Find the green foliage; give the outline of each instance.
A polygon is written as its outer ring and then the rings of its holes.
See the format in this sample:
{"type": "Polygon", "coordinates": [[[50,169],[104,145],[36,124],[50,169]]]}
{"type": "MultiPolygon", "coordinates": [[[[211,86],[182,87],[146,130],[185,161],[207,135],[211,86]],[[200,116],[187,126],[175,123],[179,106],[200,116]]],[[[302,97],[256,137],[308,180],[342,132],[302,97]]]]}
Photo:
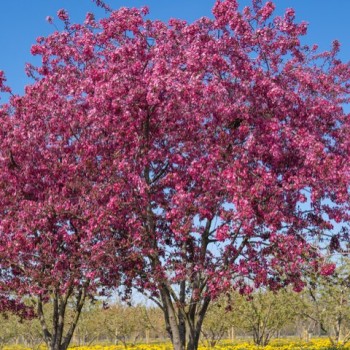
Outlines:
{"type": "Polygon", "coordinates": [[[213,347],[224,337],[231,325],[230,315],[227,310],[228,305],[226,298],[222,297],[210,305],[203,323],[202,330],[202,335],[205,340],[208,347],[213,347]]]}
{"type": "Polygon", "coordinates": [[[0,318],[1,325],[0,328],[0,349],[1,349],[6,345],[14,341],[18,334],[19,328],[20,326],[16,317],[17,316],[9,315],[2,315],[0,318]]]}
{"type": "Polygon", "coordinates": [[[334,274],[330,276],[326,276],[314,275],[309,277],[308,286],[306,291],[305,302],[304,315],[319,324],[323,332],[327,335],[334,346],[345,345],[350,339],[350,259],[343,258],[338,264],[338,266],[334,274]]]}
{"type": "Polygon", "coordinates": [[[258,345],[266,346],[274,335],[286,325],[293,322],[301,312],[302,304],[297,294],[290,291],[282,290],[278,292],[274,292],[266,290],[259,290],[248,296],[242,296],[237,293],[233,296],[232,306],[233,310],[232,317],[232,324],[236,327],[252,334],[254,343],[258,345]]]}

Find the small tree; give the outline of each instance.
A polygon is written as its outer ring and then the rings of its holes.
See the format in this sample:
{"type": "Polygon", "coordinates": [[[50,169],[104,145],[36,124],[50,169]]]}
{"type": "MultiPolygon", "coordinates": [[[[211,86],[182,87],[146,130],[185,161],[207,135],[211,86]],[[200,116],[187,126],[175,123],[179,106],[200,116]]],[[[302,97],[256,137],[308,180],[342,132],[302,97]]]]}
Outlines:
{"type": "Polygon", "coordinates": [[[139,309],[140,323],[142,329],[145,334],[146,342],[150,342],[150,338],[158,338],[163,339],[167,338],[167,336],[162,310],[155,306],[149,306],[139,305],[139,309]]]}
{"type": "Polygon", "coordinates": [[[79,322],[75,330],[74,336],[75,344],[79,346],[84,345],[90,346],[93,342],[98,341],[106,335],[105,326],[106,328],[106,316],[103,309],[103,302],[95,301],[88,301],[85,305],[80,316],[79,322]]]}
{"type": "Polygon", "coordinates": [[[105,315],[105,327],[108,332],[110,336],[117,343],[119,340],[123,344],[126,350],[129,342],[134,345],[137,340],[144,334],[143,324],[142,309],[138,306],[128,306],[118,303],[111,306],[111,307],[104,311],[105,315]]]}
{"type": "Polygon", "coordinates": [[[33,350],[39,350],[41,345],[45,343],[43,336],[42,328],[38,319],[34,319],[30,320],[23,320],[20,324],[19,326],[21,339],[24,343],[25,346],[33,350]]]}
{"type": "Polygon", "coordinates": [[[227,333],[232,324],[231,319],[230,321],[231,316],[227,309],[229,306],[223,296],[210,305],[203,323],[202,334],[207,343],[210,348],[214,347],[227,333]]]}
{"type": "Polygon", "coordinates": [[[272,337],[276,335],[283,327],[295,321],[302,309],[302,305],[297,295],[293,292],[284,291],[274,292],[266,290],[260,290],[251,294],[249,298],[236,294],[233,296],[233,302],[235,312],[232,315],[232,322],[236,327],[252,334],[254,343],[261,346],[266,346],[272,337]]]}
{"type": "Polygon", "coordinates": [[[20,334],[18,319],[16,316],[10,315],[11,316],[5,315],[1,315],[0,318],[0,325],[1,323],[0,332],[0,349],[2,349],[8,344],[14,341],[20,334]]]}
{"type": "Polygon", "coordinates": [[[313,275],[309,278],[307,291],[309,296],[307,305],[304,309],[304,315],[320,325],[321,330],[328,336],[333,346],[345,345],[350,339],[350,266],[349,259],[342,258],[338,263],[339,264],[335,272],[332,276],[313,275]]]}

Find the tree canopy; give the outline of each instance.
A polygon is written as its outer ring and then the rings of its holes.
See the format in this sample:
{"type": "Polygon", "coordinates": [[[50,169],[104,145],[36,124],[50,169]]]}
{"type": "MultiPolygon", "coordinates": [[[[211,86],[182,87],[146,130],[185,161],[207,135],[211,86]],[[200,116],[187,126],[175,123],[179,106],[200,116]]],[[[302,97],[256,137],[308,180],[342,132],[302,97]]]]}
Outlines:
{"type": "MultiPolygon", "coordinates": [[[[148,9],[122,8],[97,21],[89,12],[83,24],[71,24],[66,10],[57,12],[66,29],[38,39],[31,52],[42,57],[42,64],[37,67],[27,65],[27,72],[35,81],[27,87],[24,96],[13,96],[1,107],[0,152],[0,215],[1,271],[12,294],[20,298],[28,293],[39,297],[39,304],[51,295],[58,295],[57,308],[76,290],[79,296],[118,284],[122,278],[126,291],[133,287],[145,294],[162,308],[169,334],[176,349],[184,349],[187,331],[189,337],[188,350],[196,349],[204,316],[210,302],[224,291],[233,288],[244,294],[264,284],[275,290],[291,283],[296,291],[303,288],[302,274],[305,269],[320,270],[322,274],[330,274],[335,266],[320,262],[320,249],[312,242],[328,234],[334,247],[338,246],[339,226],[348,220],[349,142],[349,117],[342,106],[349,101],[350,66],[338,59],[339,44],[335,41],[330,52],[319,53],[316,47],[303,46],[299,39],[307,30],[306,23],[296,23],[294,11],[289,8],[283,16],[273,16],[274,4],[257,1],[240,12],[236,0],[217,0],[213,9],[214,19],[202,18],[193,23],[172,19],[167,23],[147,18],[148,9]]],[[[9,91],[1,75],[2,89],[9,91]]]]}

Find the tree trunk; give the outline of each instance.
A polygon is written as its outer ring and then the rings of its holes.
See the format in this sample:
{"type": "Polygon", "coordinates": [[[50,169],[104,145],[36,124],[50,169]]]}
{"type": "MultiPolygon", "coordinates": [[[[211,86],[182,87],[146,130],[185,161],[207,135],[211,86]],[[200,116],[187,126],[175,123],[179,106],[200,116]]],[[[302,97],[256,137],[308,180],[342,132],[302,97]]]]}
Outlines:
{"type": "Polygon", "coordinates": [[[163,311],[167,330],[171,340],[174,350],[197,350],[198,348],[203,320],[210,302],[210,297],[205,297],[200,301],[192,302],[186,311],[184,305],[178,305],[174,306],[174,303],[171,297],[171,293],[167,287],[164,284],[161,290],[161,307],[163,311]]]}
{"type": "Polygon", "coordinates": [[[235,331],[234,327],[231,327],[231,329],[229,329],[228,334],[230,340],[232,343],[235,339],[235,331]]]}
{"type": "Polygon", "coordinates": [[[37,305],[37,313],[43,332],[44,340],[49,350],[67,350],[72,338],[83,306],[85,301],[87,284],[79,290],[76,296],[73,319],[66,333],[64,334],[65,317],[68,300],[72,295],[74,289],[72,288],[68,290],[65,295],[60,295],[57,290],[55,292],[52,297],[53,305],[52,326],[52,330],[51,332],[47,326],[47,321],[45,317],[42,298],[38,296],[37,305]]]}
{"type": "Polygon", "coordinates": [[[187,346],[187,350],[197,350],[198,348],[200,335],[201,334],[196,331],[192,331],[194,332],[189,332],[189,340],[187,346]]]}
{"type": "Polygon", "coordinates": [[[165,285],[161,289],[162,307],[166,324],[167,331],[169,335],[174,348],[174,350],[185,350],[185,341],[186,341],[184,332],[181,332],[181,327],[183,327],[182,323],[180,323],[177,319],[176,311],[173,304],[169,291],[165,285]]]}

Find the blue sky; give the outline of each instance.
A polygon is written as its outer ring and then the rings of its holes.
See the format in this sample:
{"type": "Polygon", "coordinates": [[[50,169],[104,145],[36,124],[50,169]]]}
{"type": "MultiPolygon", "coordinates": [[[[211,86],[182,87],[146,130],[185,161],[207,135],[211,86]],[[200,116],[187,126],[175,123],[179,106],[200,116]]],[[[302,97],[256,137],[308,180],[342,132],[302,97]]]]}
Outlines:
{"type": "MultiPolygon", "coordinates": [[[[0,69],[5,71],[9,84],[16,93],[22,93],[24,86],[29,83],[24,72],[24,66],[26,62],[34,62],[29,52],[31,46],[35,41],[36,37],[49,35],[55,28],[44,20],[48,15],[54,17],[60,8],[68,9],[73,21],[80,22],[84,19],[86,12],[94,12],[99,17],[104,16],[105,12],[95,7],[91,0],[2,0],[0,6],[0,44],[1,48],[0,63],[0,69]]],[[[321,49],[327,49],[335,38],[342,43],[342,59],[350,62],[350,23],[349,19],[350,7],[350,1],[346,0],[274,0],[280,14],[285,8],[290,7],[295,8],[298,20],[306,20],[309,24],[309,33],[304,42],[311,44],[318,43],[321,49]]],[[[115,9],[124,6],[139,7],[145,5],[149,6],[151,12],[149,17],[165,20],[172,18],[181,18],[192,21],[203,16],[210,16],[212,7],[215,0],[106,0],[115,9]]],[[[239,0],[240,6],[250,5],[250,0],[239,0]]],[[[58,25],[62,24],[57,20],[58,25]]]]}

